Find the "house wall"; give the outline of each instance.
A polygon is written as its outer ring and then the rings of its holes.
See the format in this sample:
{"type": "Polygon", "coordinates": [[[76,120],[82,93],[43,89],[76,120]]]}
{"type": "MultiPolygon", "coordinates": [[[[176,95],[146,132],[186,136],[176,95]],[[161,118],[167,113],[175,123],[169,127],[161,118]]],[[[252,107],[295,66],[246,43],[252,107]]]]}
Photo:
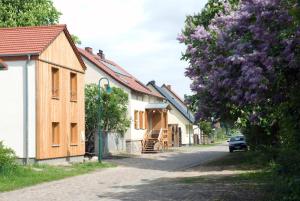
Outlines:
{"type": "Polygon", "coordinates": [[[61,33],[41,55],[37,64],[36,72],[37,78],[37,154],[37,159],[48,159],[61,157],[80,156],[84,155],[85,151],[85,124],[84,101],[84,71],[69,42],[64,33],[61,33]],[[59,98],[57,99],[52,97],[51,67],[59,68],[59,98]],[[77,101],[71,101],[70,91],[70,72],[77,74],[77,101]],[[53,145],[52,127],[53,122],[59,122],[59,145],[53,145]],[[70,140],[71,136],[71,123],[77,123],[77,136],[78,140],[76,144],[71,144],[70,140]]]}
{"type": "MultiPolygon", "coordinates": [[[[85,84],[90,84],[95,83],[93,84],[98,84],[100,78],[105,77],[106,77],[109,79],[111,87],[115,87],[120,88],[125,91],[128,95],[129,101],[128,109],[130,112],[131,103],[130,105],[131,95],[131,90],[121,84],[106,73],[102,71],[96,66],[92,63],[83,57],[82,57],[84,62],[87,67],[85,75],[85,84]]],[[[130,127],[124,135],[125,140],[126,139],[130,139],[131,127],[130,127]]],[[[104,86],[106,83],[104,80],[101,84],[104,86]]],[[[129,116],[128,116],[129,118],[131,117],[129,116]]]]}
{"type": "MultiPolygon", "coordinates": [[[[130,120],[130,126],[124,136],[124,141],[126,141],[126,147],[124,147],[121,142],[118,148],[116,144],[112,145],[110,141],[108,144],[110,145],[109,149],[113,151],[114,150],[120,150],[125,151],[122,149],[126,148],[126,152],[135,153],[141,152],[141,140],[143,139],[146,129],[135,129],[134,124],[134,111],[145,111],[145,107],[147,104],[157,102],[162,100],[156,97],[147,95],[145,94],[136,92],[123,85],[119,82],[106,73],[101,70],[90,61],[83,57],[84,63],[86,64],[87,68],[85,76],[85,84],[89,84],[93,83],[98,84],[99,79],[102,77],[107,77],[110,81],[111,86],[120,88],[124,90],[128,95],[129,100],[128,107],[128,117],[130,120]]],[[[108,140],[112,141],[113,139],[109,137],[108,140]]],[[[103,84],[107,84],[104,81],[103,84]]]]}
{"type": "Polygon", "coordinates": [[[145,109],[146,105],[147,105],[150,103],[155,103],[163,101],[161,100],[160,99],[155,97],[142,94],[138,93],[134,92],[136,93],[132,93],[132,97],[130,101],[131,107],[130,113],[131,119],[131,126],[132,130],[131,135],[131,140],[142,140],[146,131],[146,129],[135,129],[134,126],[134,111],[144,111],[146,115],[145,109]]]}
{"type": "Polygon", "coordinates": [[[189,136],[192,144],[193,142],[193,125],[177,110],[174,106],[169,103],[171,105],[171,109],[169,112],[168,119],[168,123],[171,124],[178,124],[179,127],[181,127],[182,135],[182,144],[189,144],[189,136]]]}
{"type": "MultiPolygon", "coordinates": [[[[24,85],[25,65],[26,61],[12,61],[10,62],[6,62],[8,66],[8,70],[4,71],[0,71],[0,90],[1,94],[0,115],[0,141],[3,141],[5,145],[11,148],[15,151],[18,158],[25,158],[25,154],[24,121],[24,85]]],[[[29,134],[28,138],[29,142],[29,157],[34,159],[35,155],[35,151],[36,131],[35,127],[36,115],[36,107],[35,109],[36,101],[36,95],[35,90],[36,86],[35,79],[35,61],[31,61],[28,65],[28,88],[29,108],[28,106],[29,117],[28,121],[29,125],[29,134]]]]}
{"type": "MultiPolygon", "coordinates": [[[[171,109],[168,114],[168,123],[171,124],[179,124],[177,125],[181,128],[182,136],[182,144],[189,144],[189,136],[190,138],[191,143],[193,143],[193,128],[192,124],[178,111],[168,100],[168,103],[171,107],[171,109]],[[190,132],[190,136],[189,134],[190,132]]],[[[148,86],[151,90],[156,92],[159,93],[152,85],[148,85],[148,86]]]]}

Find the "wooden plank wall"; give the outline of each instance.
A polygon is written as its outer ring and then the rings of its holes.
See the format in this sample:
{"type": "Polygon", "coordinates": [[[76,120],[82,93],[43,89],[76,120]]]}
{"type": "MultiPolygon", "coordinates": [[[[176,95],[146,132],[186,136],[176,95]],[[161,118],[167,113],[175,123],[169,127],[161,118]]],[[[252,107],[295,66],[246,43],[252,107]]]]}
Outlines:
{"type": "Polygon", "coordinates": [[[36,142],[37,154],[36,159],[45,159],[62,157],[83,155],[85,151],[84,130],[85,126],[84,111],[84,71],[63,32],[45,51],[40,57],[41,60],[37,61],[36,75],[37,97],[37,121],[36,125],[37,137],[36,142]],[[51,74],[51,67],[59,68],[59,99],[52,99],[51,74]],[[70,89],[70,72],[77,73],[77,102],[71,102],[70,89]],[[60,141],[59,146],[52,146],[52,122],[59,122],[60,126],[60,141]],[[78,137],[78,143],[72,146],[70,142],[71,138],[71,123],[77,123],[78,137]],[[51,64],[44,61],[45,60],[53,63],[51,64]],[[69,69],[61,67],[63,66],[70,68],[69,69]]]}

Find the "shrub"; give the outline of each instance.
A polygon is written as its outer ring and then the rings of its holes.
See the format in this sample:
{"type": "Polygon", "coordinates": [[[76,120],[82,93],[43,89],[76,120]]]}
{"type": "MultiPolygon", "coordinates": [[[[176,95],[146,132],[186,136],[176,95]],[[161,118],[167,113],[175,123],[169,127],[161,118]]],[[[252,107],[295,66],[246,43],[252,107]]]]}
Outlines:
{"type": "Polygon", "coordinates": [[[11,173],[15,171],[17,166],[16,160],[16,156],[13,150],[5,146],[4,145],[2,141],[0,141],[0,174],[7,174],[11,173]]]}

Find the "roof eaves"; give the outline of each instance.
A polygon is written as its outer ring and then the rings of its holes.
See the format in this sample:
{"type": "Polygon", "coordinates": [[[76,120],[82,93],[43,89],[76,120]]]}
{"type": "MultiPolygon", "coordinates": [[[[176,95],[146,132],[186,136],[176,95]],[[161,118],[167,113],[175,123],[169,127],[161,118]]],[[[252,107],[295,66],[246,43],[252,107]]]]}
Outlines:
{"type": "Polygon", "coordinates": [[[76,56],[83,68],[83,70],[86,70],[86,67],[79,53],[77,48],[74,43],[74,41],[73,41],[71,36],[67,29],[67,27],[64,23],[64,25],[56,25],[62,27],[62,28],[57,34],[40,52],[40,54],[45,51],[62,32],[64,32],[74,52],[76,56]]]}
{"type": "Polygon", "coordinates": [[[78,59],[83,68],[83,70],[86,70],[87,68],[81,56],[80,55],[80,54],[72,38],[70,33],[69,32],[67,28],[67,26],[65,26],[65,28],[63,30],[73,50],[76,55],[76,56],[78,59]]]}
{"type": "Polygon", "coordinates": [[[24,56],[28,56],[29,55],[34,56],[39,55],[39,52],[29,52],[27,53],[10,54],[0,54],[0,57],[11,57],[24,56]]]}

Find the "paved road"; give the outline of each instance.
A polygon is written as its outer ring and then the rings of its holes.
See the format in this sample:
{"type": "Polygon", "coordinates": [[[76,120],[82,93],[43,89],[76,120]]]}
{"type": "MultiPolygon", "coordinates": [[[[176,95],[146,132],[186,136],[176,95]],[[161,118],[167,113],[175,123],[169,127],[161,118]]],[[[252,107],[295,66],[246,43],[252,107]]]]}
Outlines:
{"type": "Polygon", "coordinates": [[[224,145],[218,145],[218,146],[202,148],[187,148],[174,152],[146,155],[136,158],[128,158],[110,161],[118,164],[118,168],[112,168],[98,171],[88,174],[42,184],[15,191],[0,194],[0,201],[82,201],[117,200],[139,201],[150,200],[208,200],[204,198],[200,199],[203,194],[195,193],[197,190],[190,185],[189,187],[183,184],[173,181],[180,177],[197,176],[199,172],[187,171],[190,168],[221,157],[227,154],[228,148],[224,145]]]}

